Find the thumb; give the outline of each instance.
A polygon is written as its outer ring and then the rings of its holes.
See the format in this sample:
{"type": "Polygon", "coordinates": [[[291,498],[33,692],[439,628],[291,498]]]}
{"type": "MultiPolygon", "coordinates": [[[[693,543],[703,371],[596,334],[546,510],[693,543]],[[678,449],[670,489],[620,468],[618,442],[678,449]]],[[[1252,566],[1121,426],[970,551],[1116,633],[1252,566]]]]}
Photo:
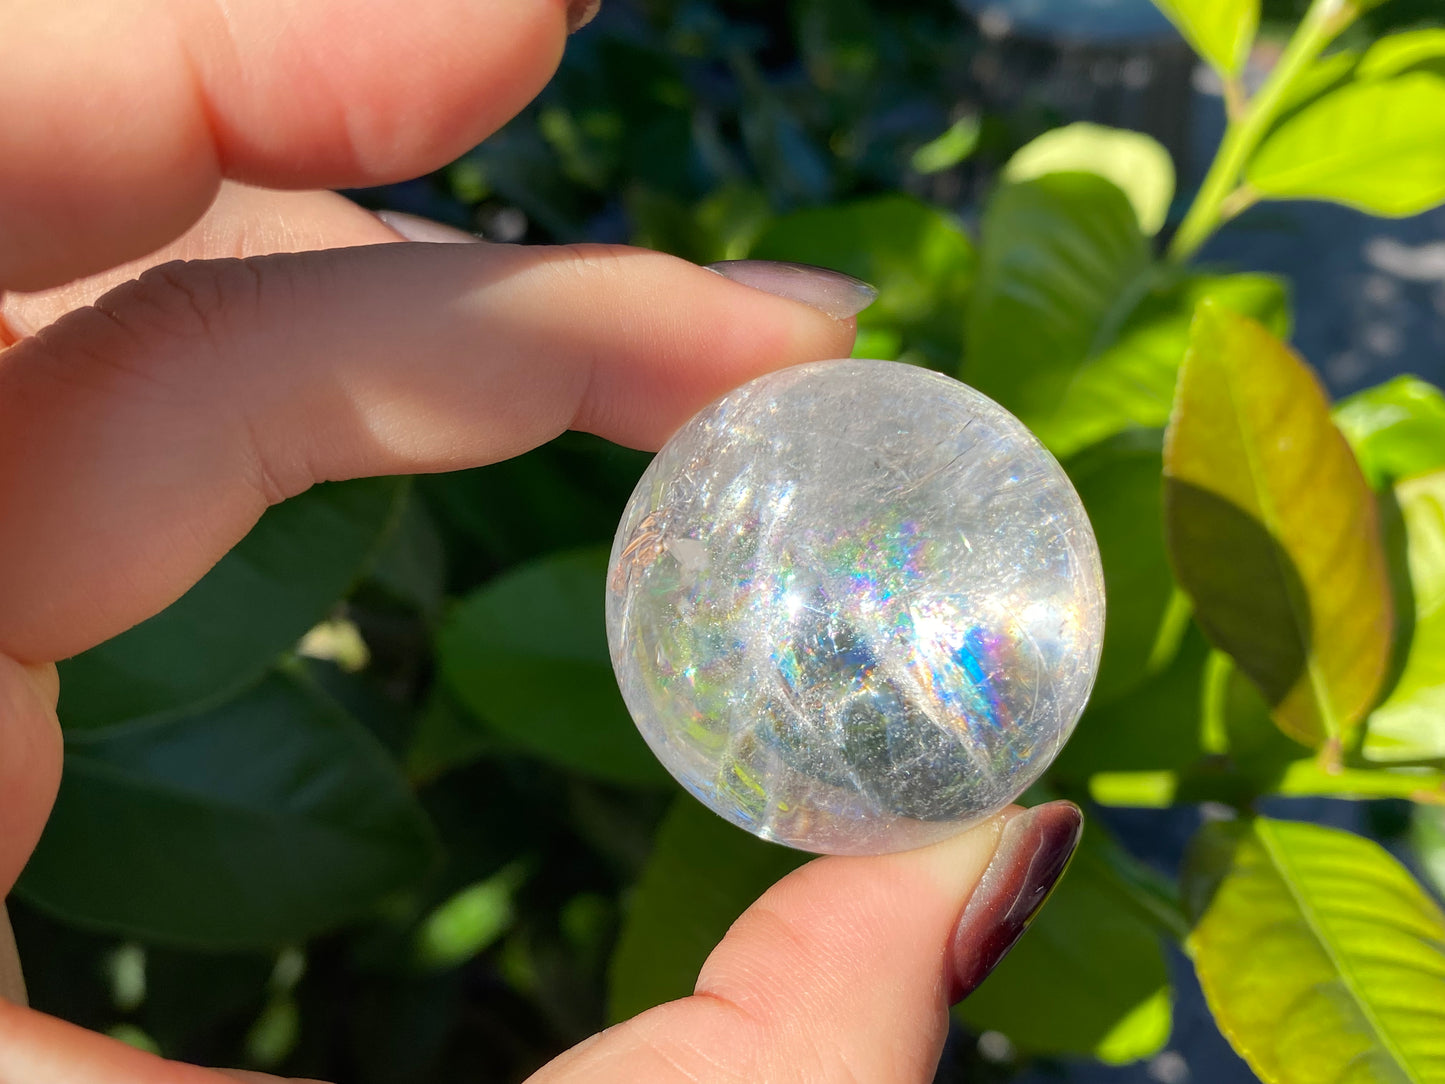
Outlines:
{"type": "Polygon", "coordinates": [[[1071,802],[1053,802],[1027,810],[1012,808],[957,837],[918,851],[871,857],[826,857],[808,864],[776,884],[739,919],[704,965],[693,996],[658,1007],[588,1040],[539,1071],[528,1084],[701,1081],[918,1084],[932,1080],[947,1030],[947,1006],[975,988],[1015,943],[1066,867],[1080,837],[1083,815],[1071,802]]]}

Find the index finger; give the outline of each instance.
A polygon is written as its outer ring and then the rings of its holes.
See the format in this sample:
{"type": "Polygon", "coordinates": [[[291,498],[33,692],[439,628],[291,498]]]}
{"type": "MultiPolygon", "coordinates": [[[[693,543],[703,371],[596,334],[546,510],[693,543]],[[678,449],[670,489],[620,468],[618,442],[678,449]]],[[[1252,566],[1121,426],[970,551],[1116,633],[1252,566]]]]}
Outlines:
{"type": "Polygon", "coordinates": [[[179,234],[205,211],[224,176],[282,188],[363,186],[417,176],[456,157],[505,122],[541,89],[560,60],[571,8],[586,9],[586,0],[264,0],[201,4],[183,0],[115,4],[109,0],[11,0],[0,7],[0,289],[40,289],[146,254],[179,234]]]}

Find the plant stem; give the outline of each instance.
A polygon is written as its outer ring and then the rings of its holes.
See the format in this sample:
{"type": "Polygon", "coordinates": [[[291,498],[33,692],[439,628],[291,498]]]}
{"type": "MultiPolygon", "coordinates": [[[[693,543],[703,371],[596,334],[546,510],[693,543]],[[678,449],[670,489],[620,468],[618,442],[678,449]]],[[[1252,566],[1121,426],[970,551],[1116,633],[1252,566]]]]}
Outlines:
{"type": "Polygon", "coordinates": [[[1237,118],[1231,119],[1219,149],[1194,202],[1173,239],[1169,251],[1170,260],[1181,263],[1190,259],[1222,223],[1222,208],[1233,192],[1251,156],[1269,129],[1296,79],[1359,14],[1352,0],[1315,0],[1264,85],[1237,118]]]}

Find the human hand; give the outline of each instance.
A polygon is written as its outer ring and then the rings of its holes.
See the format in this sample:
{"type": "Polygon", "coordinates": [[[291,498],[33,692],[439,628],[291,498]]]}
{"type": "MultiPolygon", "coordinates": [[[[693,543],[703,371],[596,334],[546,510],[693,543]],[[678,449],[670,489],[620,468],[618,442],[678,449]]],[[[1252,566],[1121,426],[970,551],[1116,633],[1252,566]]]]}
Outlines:
{"type": "MultiPolygon", "coordinates": [[[[406,244],[382,221],[317,187],[380,184],[437,168],[494,130],[541,88],[560,58],[570,16],[564,0],[436,0],[421,6],[378,0],[240,0],[224,5],[13,0],[0,11],[0,283],[0,301],[0,500],[0,880],[0,894],[13,885],[54,799],[61,763],[54,662],[114,635],[172,602],[244,534],[267,506],[322,480],[469,467],[515,455],[573,426],[639,447],[655,447],[705,401],[767,369],[848,353],[852,324],[657,254],[619,248],[406,244]]],[[[1006,949],[1059,874],[1078,836],[1078,810],[1059,802],[1026,814],[1014,809],[949,842],[906,855],[814,861],[773,888],[737,924],[704,967],[696,994],[607,1031],[546,1066],[534,1080],[929,1080],[943,1038],[948,1000],[972,987],[1006,949]]],[[[218,1073],[169,1062],[24,1008],[8,932],[0,922],[0,1084],[89,1081],[222,1084],[218,1073]]]]}

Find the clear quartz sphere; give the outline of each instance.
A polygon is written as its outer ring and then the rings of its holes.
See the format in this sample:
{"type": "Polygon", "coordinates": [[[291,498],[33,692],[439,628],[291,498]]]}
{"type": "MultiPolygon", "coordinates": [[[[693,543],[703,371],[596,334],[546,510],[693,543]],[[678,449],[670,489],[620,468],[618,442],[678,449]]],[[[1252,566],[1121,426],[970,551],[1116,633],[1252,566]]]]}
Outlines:
{"type": "Polygon", "coordinates": [[[846,360],[803,365],[760,377],[711,404],[675,434],[642,476],[622,518],[612,552],[606,602],[610,651],[623,696],[644,738],[675,778],[716,813],[763,838],[819,853],[868,854],[910,849],[947,837],[1006,806],[1043,772],[1069,735],[1083,710],[1097,670],[1104,620],[1103,580],[1097,546],[1084,509],[1060,465],[1021,422],[983,394],[936,372],[893,362],[846,360]]]}

